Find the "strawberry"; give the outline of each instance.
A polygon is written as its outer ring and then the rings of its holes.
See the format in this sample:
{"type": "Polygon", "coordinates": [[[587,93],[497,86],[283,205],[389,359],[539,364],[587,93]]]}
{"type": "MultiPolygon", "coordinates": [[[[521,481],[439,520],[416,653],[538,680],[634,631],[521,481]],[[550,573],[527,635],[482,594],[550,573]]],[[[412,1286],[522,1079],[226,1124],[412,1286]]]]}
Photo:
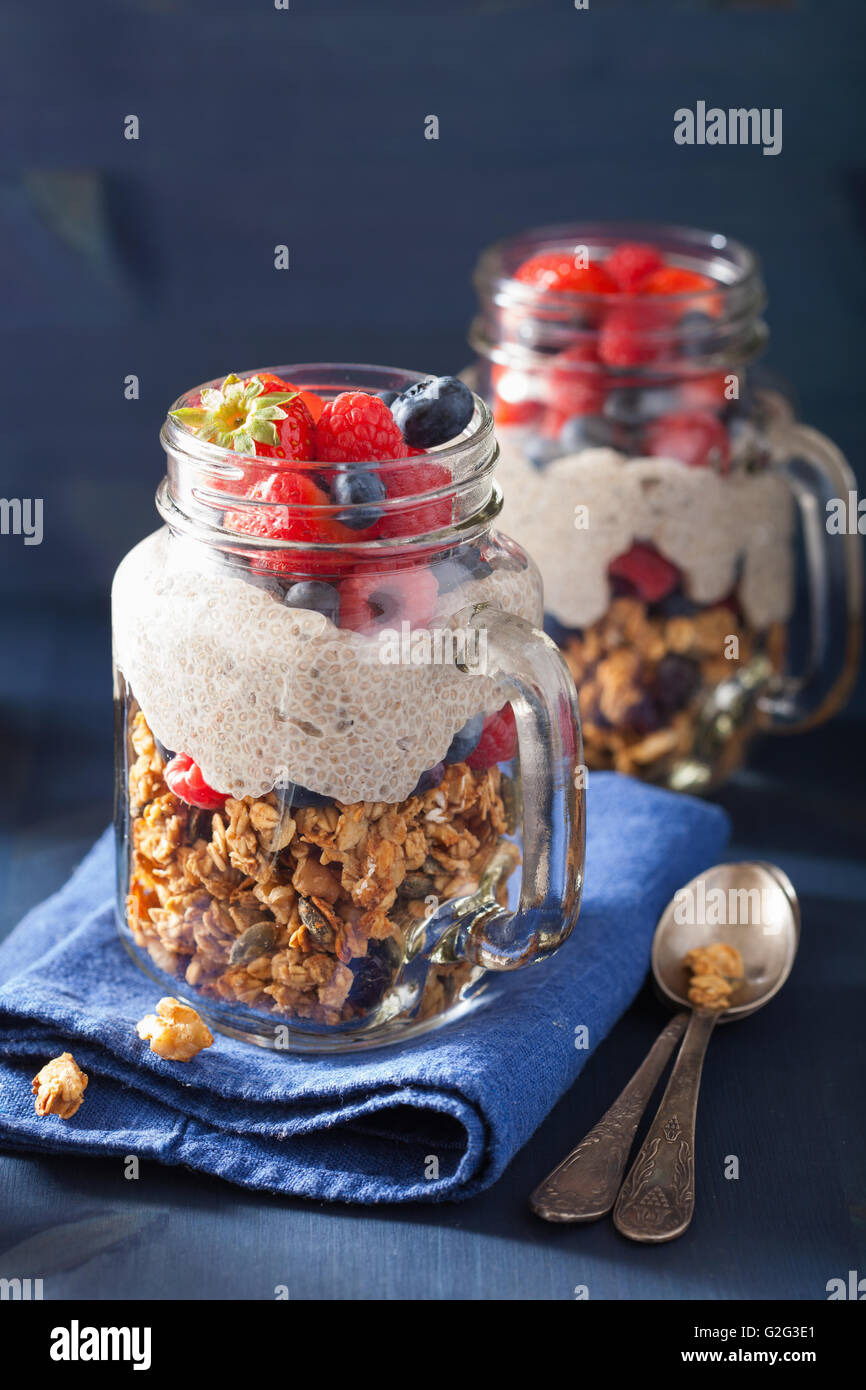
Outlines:
{"type": "Polygon", "coordinates": [[[621,243],[604,262],[605,270],[621,291],[628,293],[638,292],[642,287],[642,283],[654,272],[663,268],[664,262],[658,251],[650,245],[639,243],[621,243]]]}
{"type": "Polygon", "coordinates": [[[167,764],[164,771],[164,778],[172,793],[181,800],[188,804],[204,810],[221,810],[229,797],[212,789],[205,781],[200,768],[187,753],[178,753],[167,764]]]}
{"type": "Polygon", "coordinates": [[[638,596],[646,602],[658,602],[674,590],[681,579],[679,570],[662,556],[653,546],[636,541],[628,551],[614,559],[608,567],[608,575],[625,580],[633,586],[638,596]]]}
{"type": "Polygon", "coordinates": [[[518,743],[516,724],[513,709],[509,703],[497,712],[487,717],[479,742],[473,751],[466,759],[467,765],[474,770],[481,770],[500,762],[509,761],[516,755],[518,743]]]}
{"type": "Polygon", "coordinates": [[[207,388],[201,392],[201,405],[182,408],[172,413],[173,418],[188,427],[201,439],[243,454],[298,461],[314,459],[314,428],[312,416],[297,392],[272,374],[241,379],[230,373],[219,388],[207,388]]]}
{"type": "Polygon", "coordinates": [[[573,252],[563,250],[538,253],[526,261],[515,272],[514,279],[541,291],[603,294],[614,293],[617,288],[616,283],[601,265],[582,266],[578,263],[573,252]]]}
{"type": "Polygon", "coordinates": [[[641,294],[660,295],[670,295],[692,293],[714,288],[714,280],[697,272],[672,266],[663,266],[650,274],[640,286],[641,294]]]}
{"type": "Polygon", "coordinates": [[[315,428],[316,457],[318,461],[360,463],[402,458],[408,454],[409,450],[388,406],[377,396],[358,391],[346,391],[324,405],[315,428]]]}
{"type": "MultiPolygon", "coordinates": [[[[336,519],[337,508],[331,506],[328,494],[322,491],[310,474],[295,470],[282,470],[255,483],[248,493],[251,502],[273,504],[226,511],[224,521],[228,528],[246,535],[300,542],[342,543],[354,539],[354,532],[336,519]],[[312,515],[307,508],[326,508],[312,515]]],[[[294,550],[258,552],[255,556],[255,567],[285,573],[316,573],[343,567],[335,560],[313,554],[300,554],[294,550]]]]}
{"type": "Polygon", "coordinates": [[[538,402],[531,400],[513,403],[496,396],[494,400],[493,413],[496,424],[502,426],[527,424],[535,420],[542,408],[538,402]]]}
{"type": "Polygon", "coordinates": [[[302,390],[272,373],[257,373],[258,379],[264,383],[266,392],[286,391],[296,393],[306,406],[315,424],[326,402],[321,397],[313,392],[302,390]]]}

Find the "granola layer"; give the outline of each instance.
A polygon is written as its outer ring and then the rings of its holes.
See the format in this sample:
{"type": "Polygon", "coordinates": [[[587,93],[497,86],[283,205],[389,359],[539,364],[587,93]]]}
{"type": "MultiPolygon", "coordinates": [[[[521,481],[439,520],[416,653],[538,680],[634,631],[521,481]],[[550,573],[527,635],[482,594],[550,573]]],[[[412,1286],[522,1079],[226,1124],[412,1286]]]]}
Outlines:
{"type": "MultiPolygon", "coordinates": [[[[412,934],[439,901],[476,892],[496,855],[496,895],[504,903],[507,879],[520,857],[508,836],[514,829],[514,787],[497,766],[476,772],[462,762],[448,766],[439,785],[397,803],[361,801],[290,810],[273,791],[262,797],[228,798],[223,812],[197,810],[175,797],[164,782],[164,761],[142,711],[130,700],[128,790],[131,864],[126,916],[135,944],[147,951],[156,966],[205,996],[264,1012],[276,1020],[299,1019],[332,1026],[361,1019],[381,1003],[406,958],[412,934]]],[[[446,1008],[472,970],[463,965],[438,968],[429,978],[421,1008],[422,1017],[446,1008]]]]}

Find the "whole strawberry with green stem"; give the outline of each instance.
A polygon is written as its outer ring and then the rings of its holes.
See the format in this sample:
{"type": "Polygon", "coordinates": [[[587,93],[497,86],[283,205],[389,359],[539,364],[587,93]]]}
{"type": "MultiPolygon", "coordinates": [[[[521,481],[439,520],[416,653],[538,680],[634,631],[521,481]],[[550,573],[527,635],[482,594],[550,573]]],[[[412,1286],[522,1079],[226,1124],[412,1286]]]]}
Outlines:
{"type": "Polygon", "coordinates": [[[298,461],[312,460],[315,456],[313,418],[300,393],[270,373],[242,379],[232,373],[227,376],[220,387],[202,390],[200,405],[184,407],[172,412],[172,417],[193,431],[199,438],[223,448],[243,454],[298,461]]]}

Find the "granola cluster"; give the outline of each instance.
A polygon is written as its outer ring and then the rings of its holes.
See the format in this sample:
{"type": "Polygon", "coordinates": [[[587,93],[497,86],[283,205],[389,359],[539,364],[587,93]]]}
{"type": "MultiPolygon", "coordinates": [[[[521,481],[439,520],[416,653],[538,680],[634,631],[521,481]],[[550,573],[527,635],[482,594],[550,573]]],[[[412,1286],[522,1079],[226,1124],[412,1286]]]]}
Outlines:
{"type": "Polygon", "coordinates": [[[165,1060],[178,1061],[189,1061],[205,1048],[210,1047],[214,1041],[212,1033],[194,1009],[183,1004],[172,996],[166,996],[158,1002],[155,1013],[147,1015],[136,1025],[137,1034],[143,1040],[149,1041],[152,1051],[165,1060]]]}
{"type": "Polygon", "coordinates": [[[682,963],[691,975],[688,997],[696,1007],[723,1012],[730,1006],[733,993],[740,987],[744,978],[744,964],[740,951],[728,943],[718,942],[706,947],[694,948],[685,955],[682,963]]]}
{"type": "MultiPolygon", "coordinates": [[[[128,793],[131,817],[131,869],[126,918],[136,944],[147,951],[156,965],[206,996],[273,1014],[331,1025],[358,1019],[379,1003],[405,956],[412,933],[428,914],[432,902],[472,893],[491,876],[501,901],[518,852],[504,837],[514,829],[513,787],[496,766],[477,772],[460,762],[446,767],[440,784],[398,803],[362,802],[290,809],[275,791],[261,798],[227,799],[223,812],[192,808],[171,793],[163,778],[164,762],[140,709],[131,718],[128,793]]],[[[469,971],[465,966],[442,966],[432,978],[422,1005],[422,1016],[446,1006],[469,971]]]]}
{"type": "Polygon", "coordinates": [[[606,768],[640,776],[662,775],[673,759],[691,753],[700,696],[751,659],[761,640],[775,669],[781,668],[785,644],[784,625],[776,623],[760,638],[725,605],[709,607],[687,615],[663,616],[640,598],[615,597],[603,618],[569,639],[563,653],[579,689],[586,762],[592,768],[606,768]],[[730,637],[737,637],[737,655],[726,656],[730,637]]]}
{"type": "Polygon", "coordinates": [[[71,1118],[81,1106],[88,1083],[88,1077],[79,1067],[71,1053],[64,1052],[45,1064],[33,1079],[32,1090],[35,1097],[35,1109],[38,1116],[53,1114],[63,1119],[71,1118]]]}

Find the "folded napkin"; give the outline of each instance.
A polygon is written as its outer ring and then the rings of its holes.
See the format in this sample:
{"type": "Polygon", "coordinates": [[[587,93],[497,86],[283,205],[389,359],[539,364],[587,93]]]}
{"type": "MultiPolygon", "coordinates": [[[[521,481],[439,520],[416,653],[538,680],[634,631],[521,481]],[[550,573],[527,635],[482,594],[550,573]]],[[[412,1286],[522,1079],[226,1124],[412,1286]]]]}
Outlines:
{"type": "Polygon", "coordinates": [[[305,1057],[276,1053],[218,1035],[215,1044],[186,1065],[162,1061],[135,1034],[135,1023],[154,1008],[160,989],[134,966],[117,938],[113,912],[113,843],[106,831],[63,889],[31,912],[0,949],[0,1144],[8,1148],[140,1157],[200,1169],[245,1186],[322,1199],[373,1202],[467,1198],[493,1183],[581,1070],[583,1064],[636,994],[647,972],[654,923],[677,888],[719,858],[728,836],[727,817],[716,807],[642,785],[615,774],[593,773],[588,792],[588,842],[584,906],[572,937],[554,958],[511,975],[491,975],[480,1006],[458,1022],[402,1044],[354,1054],[305,1057]],[[83,1105],[72,1119],[36,1116],[29,1081],[46,1060],[69,1049],[90,1079],[83,1105]],[[575,1046],[579,1027],[588,1029],[588,1047],[575,1046]]]}

